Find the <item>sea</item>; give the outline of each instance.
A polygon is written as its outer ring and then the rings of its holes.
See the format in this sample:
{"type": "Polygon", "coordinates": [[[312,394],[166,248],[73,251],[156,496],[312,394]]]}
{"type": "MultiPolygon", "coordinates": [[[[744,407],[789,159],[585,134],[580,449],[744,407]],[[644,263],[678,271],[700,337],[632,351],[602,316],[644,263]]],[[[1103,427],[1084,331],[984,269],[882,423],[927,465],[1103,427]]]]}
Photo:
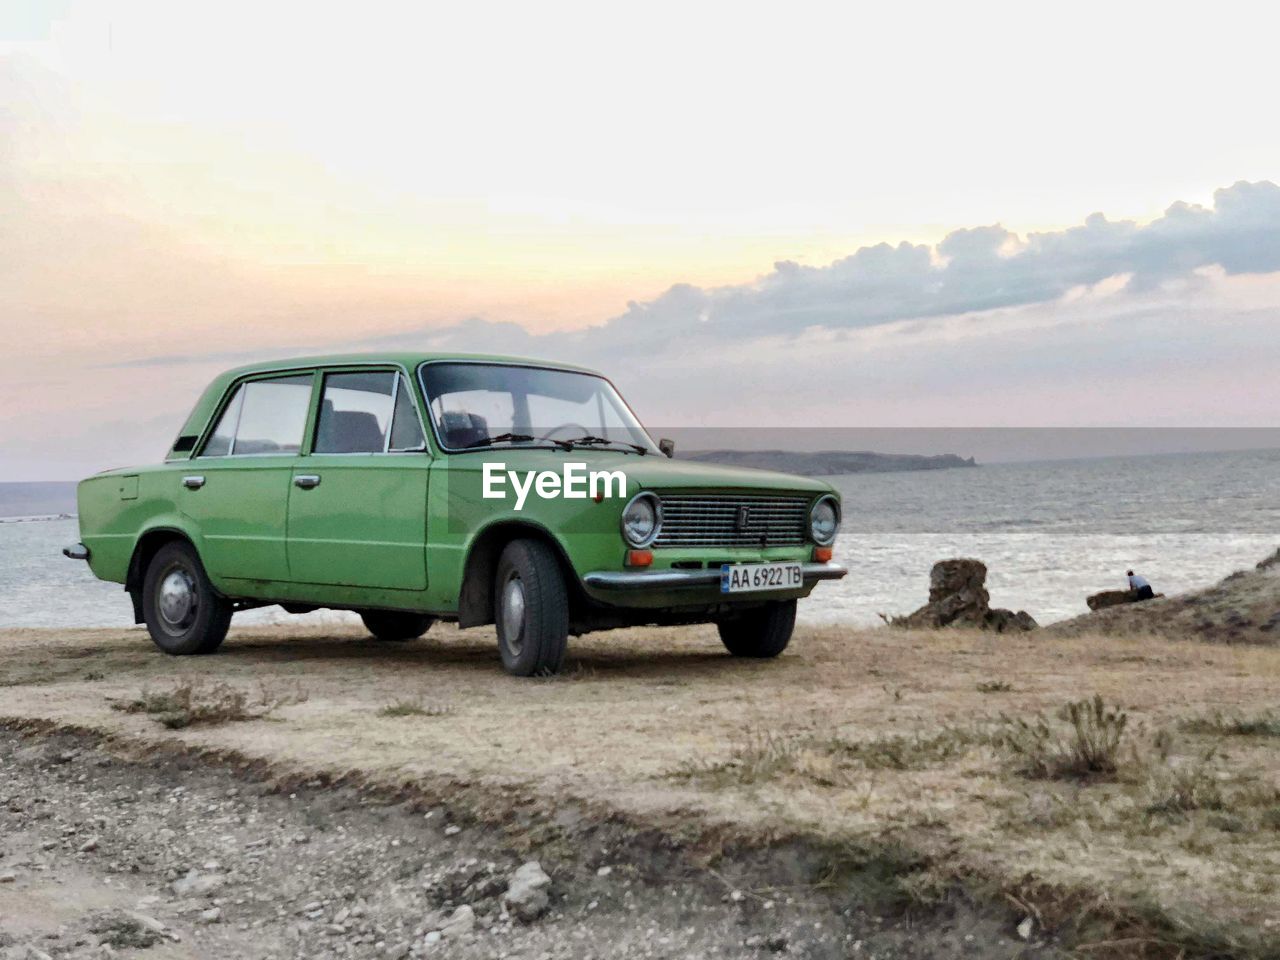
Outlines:
{"type": "MultiPolygon", "coordinates": [[[[844,521],[835,556],[850,572],[842,581],[821,584],[799,608],[802,622],[877,625],[882,615],[905,614],[926,602],[931,565],[948,557],[975,557],[986,563],[992,605],[1027,611],[1043,625],[1086,612],[1085,596],[1101,590],[1124,588],[1126,569],[1141,571],[1159,592],[1176,593],[1207,586],[1236,570],[1250,567],[1280,546],[1280,450],[988,464],[971,468],[828,477],[844,496],[844,521]]],[[[96,581],[84,563],[63,558],[60,548],[79,539],[77,519],[56,514],[75,509],[69,484],[32,491],[37,485],[0,484],[0,627],[131,627],[131,606],[120,585],[96,581]]],[[[238,614],[236,623],[355,622],[353,614],[319,611],[299,619],[273,607],[238,614]]]]}

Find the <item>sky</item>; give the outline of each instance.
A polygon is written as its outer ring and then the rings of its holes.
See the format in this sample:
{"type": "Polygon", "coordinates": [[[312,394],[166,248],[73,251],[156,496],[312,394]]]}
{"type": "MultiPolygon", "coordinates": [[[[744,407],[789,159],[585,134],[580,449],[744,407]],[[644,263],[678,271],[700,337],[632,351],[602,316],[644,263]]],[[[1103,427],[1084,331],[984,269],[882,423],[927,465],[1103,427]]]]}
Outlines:
{"type": "Polygon", "coordinates": [[[1261,3],[954,4],[740,3],[226,3],[11,1],[0,6],[0,480],[64,479],[161,457],[205,382],[231,364],[304,353],[389,348],[495,351],[589,364],[608,372],[647,423],[676,426],[865,427],[1277,427],[1280,398],[1280,149],[1273,40],[1280,16],[1261,3]]]}

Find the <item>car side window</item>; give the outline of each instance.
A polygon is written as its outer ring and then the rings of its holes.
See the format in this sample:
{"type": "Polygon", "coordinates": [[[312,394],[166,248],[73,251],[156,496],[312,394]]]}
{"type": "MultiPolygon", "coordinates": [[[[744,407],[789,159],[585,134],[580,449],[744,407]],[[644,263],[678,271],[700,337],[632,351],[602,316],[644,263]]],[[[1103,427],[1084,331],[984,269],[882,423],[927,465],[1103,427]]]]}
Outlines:
{"type": "Polygon", "coordinates": [[[313,449],[313,453],[379,453],[384,451],[387,430],[392,416],[395,375],[389,372],[326,373],[324,381],[313,449]]]}
{"type": "Polygon", "coordinates": [[[313,377],[308,374],[269,379],[249,381],[240,385],[224,410],[200,456],[240,456],[299,453],[305,427],[313,377]]]}
{"type": "Polygon", "coordinates": [[[409,383],[402,374],[398,379],[398,385],[389,449],[393,451],[425,450],[425,439],[420,419],[415,409],[409,383]]]}
{"type": "Polygon", "coordinates": [[[422,449],[425,442],[406,379],[396,372],[358,372],[325,374],[312,453],[323,454],[374,453],[422,449]]]}

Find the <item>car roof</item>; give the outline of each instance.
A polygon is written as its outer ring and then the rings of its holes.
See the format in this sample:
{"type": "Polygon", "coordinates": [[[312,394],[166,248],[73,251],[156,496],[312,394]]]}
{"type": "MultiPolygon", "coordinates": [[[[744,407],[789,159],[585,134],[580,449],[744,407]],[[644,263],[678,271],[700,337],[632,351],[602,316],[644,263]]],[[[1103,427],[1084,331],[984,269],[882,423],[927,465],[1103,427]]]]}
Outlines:
{"type": "Polygon", "coordinates": [[[275,371],[341,365],[395,363],[412,370],[422,363],[444,361],[484,362],[539,366],[600,375],[598,371],[577,365],[524,357],[450,352],[430,352],[379,351],[280,358],[241,366],[227,370],[219,376],[219,380],[235,380],[247,375],[275,371]]]}
{"type": "MultiPolygon", "coordinates": [[[[362,365],[397,364],[412,372],[423,362],[449,361],[484,362],[544,367],[602,376],[597,371],[574,365],[521,357],[450,352],[424,352],[382,351],[335,354],[273,359],[230,369],[218,375],[205,389],[184,424],[179,437],[201,435],[229,387],[243,377],[275,372],[284,372],[327,367],[362,365]]],[[[185,455],[172,447],[167,459],[182,459],[185,455]]]]}

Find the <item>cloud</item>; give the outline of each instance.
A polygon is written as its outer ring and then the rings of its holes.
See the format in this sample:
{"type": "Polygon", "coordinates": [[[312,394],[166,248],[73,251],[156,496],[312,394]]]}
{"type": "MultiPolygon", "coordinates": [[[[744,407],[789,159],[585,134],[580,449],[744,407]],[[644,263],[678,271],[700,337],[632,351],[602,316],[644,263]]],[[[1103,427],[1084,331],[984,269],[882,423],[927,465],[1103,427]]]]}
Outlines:
{"type": "Polygon", "coordinates": [[[934,247],[904,243],[868,246],[825,267],[810,267],[783,260],[755,283],[712,290],[676,286],[652,302],[634,304],[599,332],[612,334],[625,327],[662,331],[786,333],[813,327],[845,328],[1051,302],[1076,288],[1126,274],[1133,289],[1144,289],[1216,264],[1229,275],[1280,271],[1280,186],[1265,182],[1241,183],[1216,191],[1212,209],[1178,202],[1151,224],[1109,220],[1096,213],[1079,226],[1056,232],[1033,233],[1022,239],[999,225],[955,230],[934,247]]]}
{"type": "Polygon", "coordinates": [[[115,462],[147,462],[166,444],[204,382],[229,365],[277,357],[363,350],[499,353],[588,365],[606,371],[652,426],[816,426],[1275,425],[1280,393],[1273,371],[1280,365],[1280,186],[1266,181],[1218,189],[1211,208],[1177,202],[1151,224],[1109,220],[1100,213],[1069,229],[1018,236],[997,224],[956,230],[936,244],[870,245],[821,268],[783,260],[753,282],[712,288],[679,283],[595,326],[537,334],[514,320],[471,315],[452,323],[413,321],[411,310],[366,321],[372,310],[346,300],[282,302],[278,290],[213,263],[200,279],[181,268],[203,261],[158,248],[154,259],[116,237],[112,270],[148,262],[163,288],[176,275],[192,302],[174,298],[176,323],[166,336],[136,336],[140,324],[130,324],[129,352],[103,342],[98,304],[73,284],[60,288],[86,303],[76,313],[54,299],[39,308],[84,336],[52,338],[33,310],[12,331],[50,354],[44,365],[28,364],[0,392],[0,476],[71,476],[115,462]],[[114,425],[82,405],[86,389],[126,417],[114,425]],[[202,302],[209,278],[219,290],[202,302]]]}
{"type": "Polygon", "coordinates": [[[1099,212],[1072,228],[1021,237],[998,225],[954,230],[935,246],[904,243],[871,245],[821,268],[783,261],[752,283],[708,289],[678,283],[653,300],[629,303],[626,311],[602,324],[579,331],[534,336],[512,323],[492,323],[476,318],[451,327],[414,330],[369,341],[370,345],[434,346],[443,349],[528,351],[586,359],[684,350],[691,341],[797,335],[813,328],[844,330],[1052,303],[1075,291],[1121,277],[1120,292],[1135,294],[1175,281],[1192,279],[1207,267],[1218,267],[1226,276],[1280,272],[1280,186],[1270,182],[1241,182],[1215,192],[1212,208],[1178,202],[1150,224],[1109,220],[1099,212]]]}

